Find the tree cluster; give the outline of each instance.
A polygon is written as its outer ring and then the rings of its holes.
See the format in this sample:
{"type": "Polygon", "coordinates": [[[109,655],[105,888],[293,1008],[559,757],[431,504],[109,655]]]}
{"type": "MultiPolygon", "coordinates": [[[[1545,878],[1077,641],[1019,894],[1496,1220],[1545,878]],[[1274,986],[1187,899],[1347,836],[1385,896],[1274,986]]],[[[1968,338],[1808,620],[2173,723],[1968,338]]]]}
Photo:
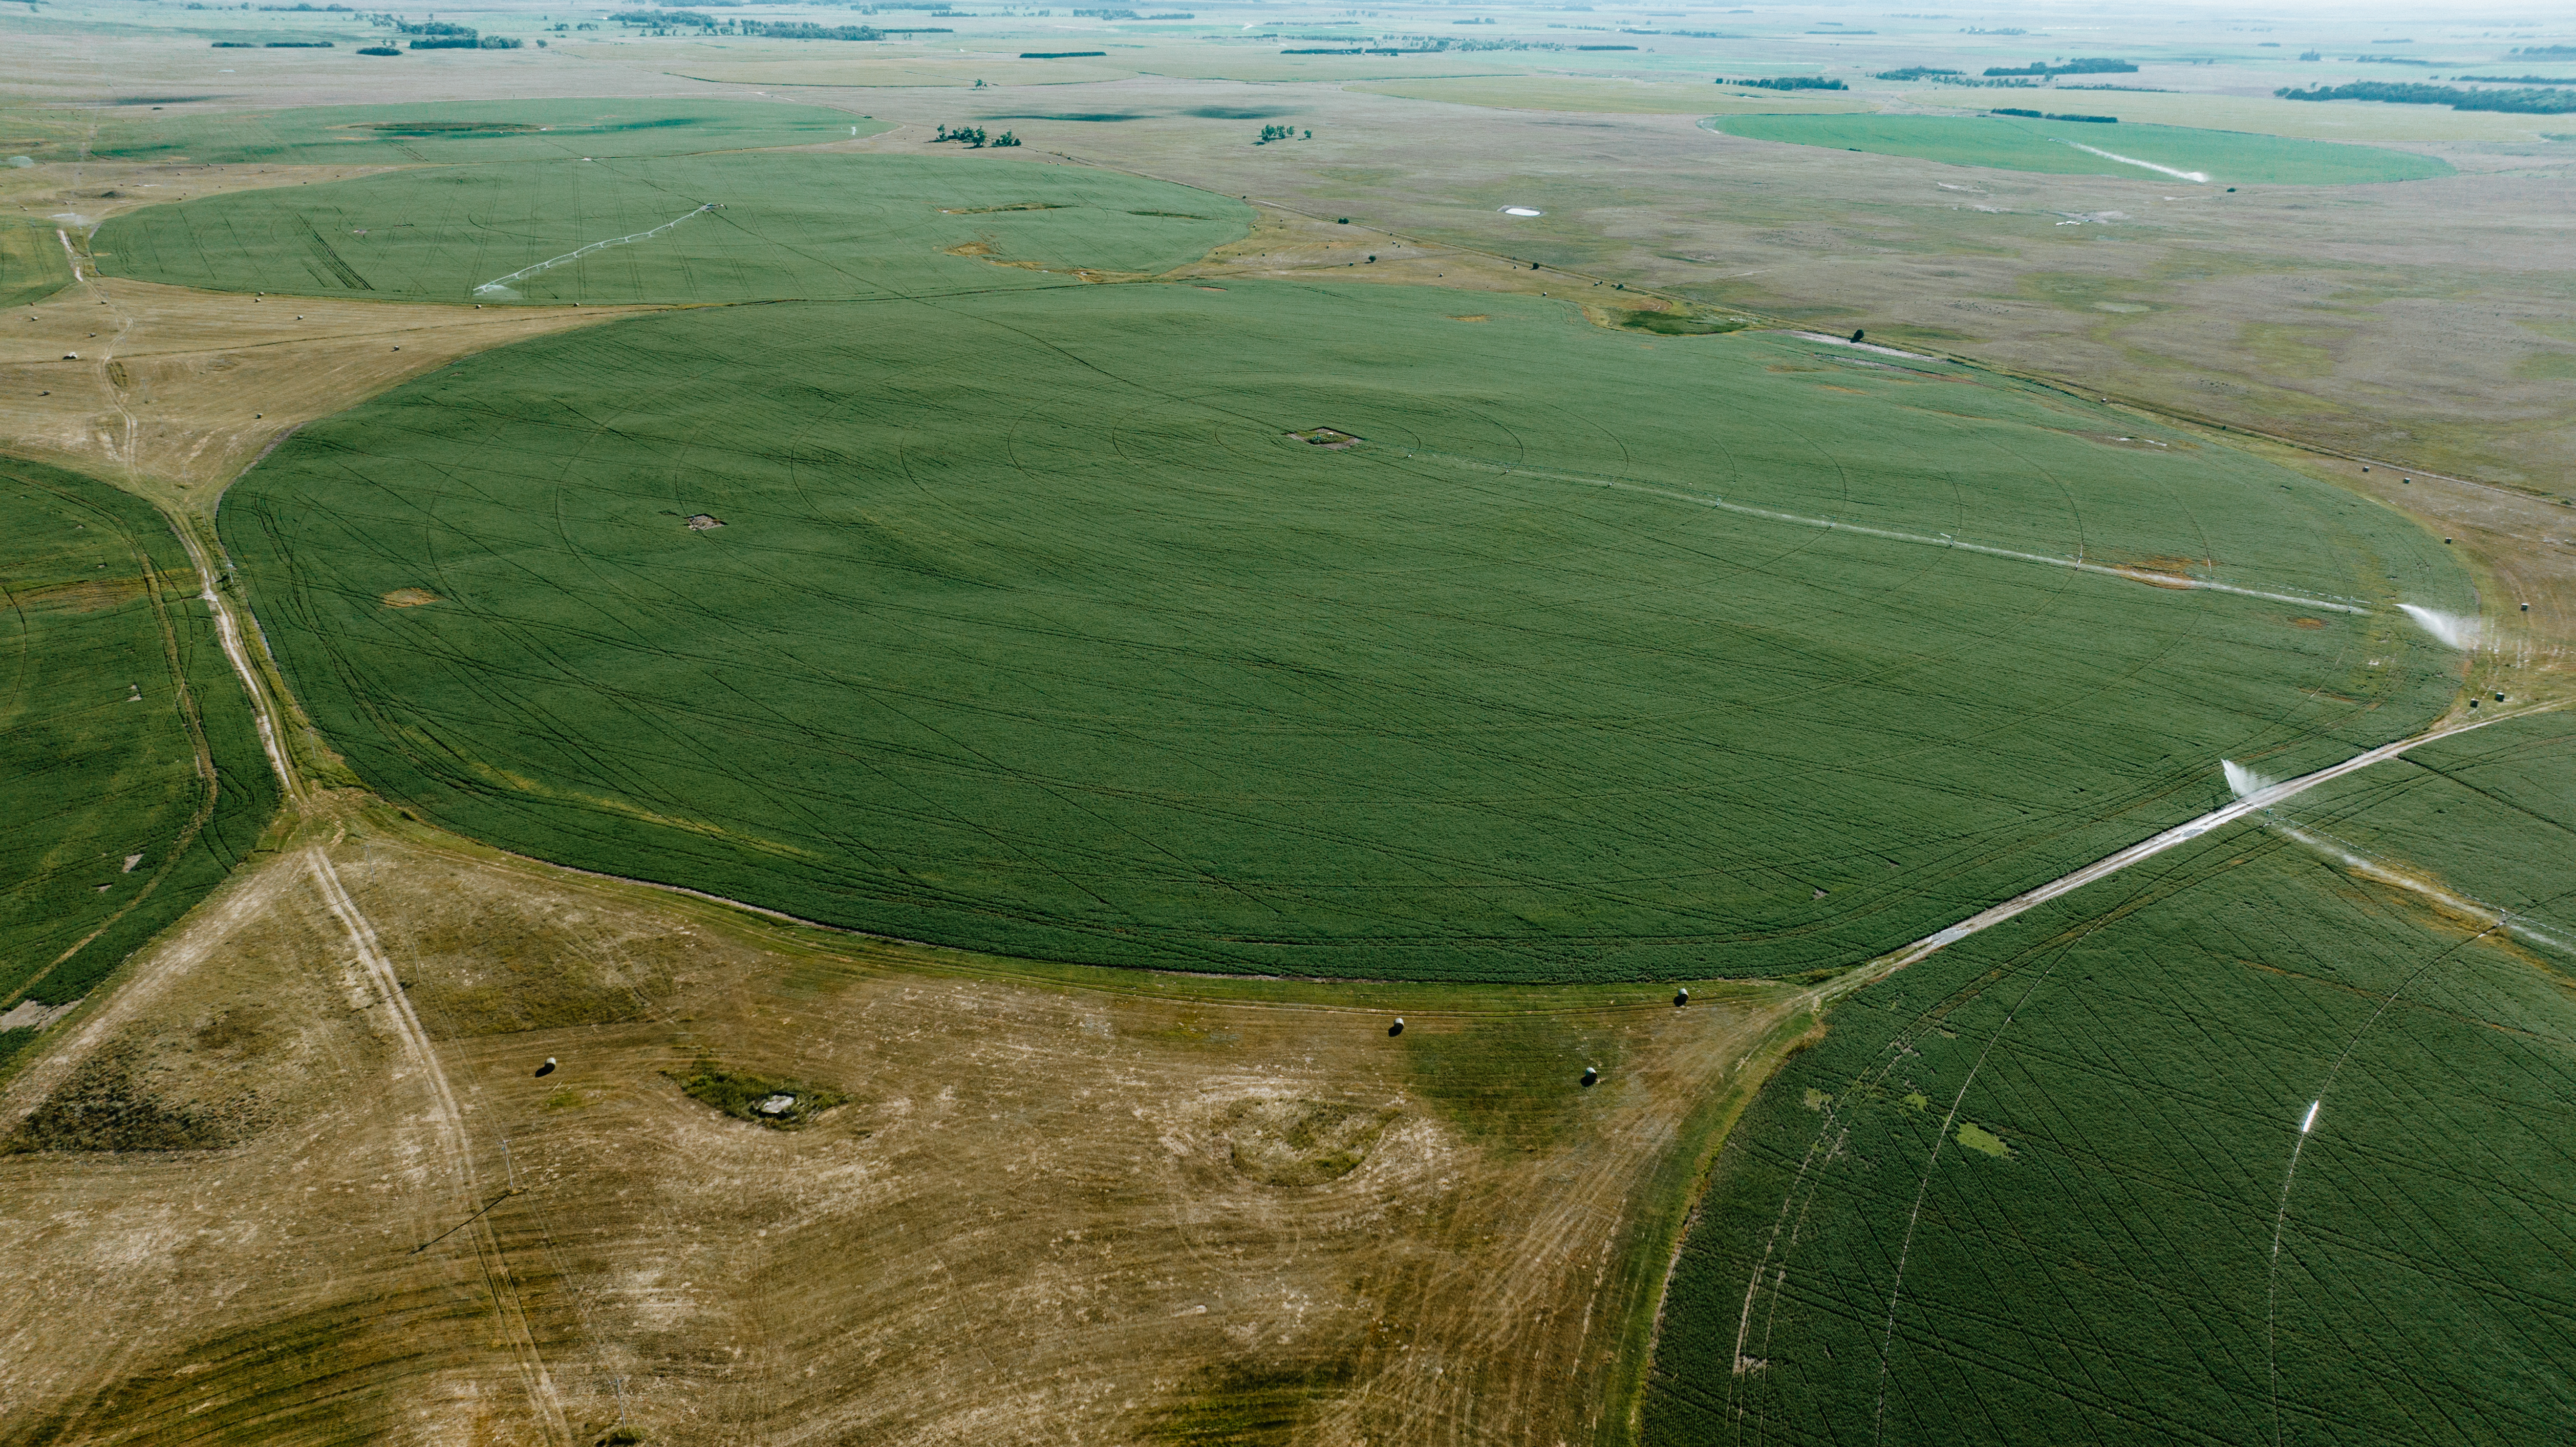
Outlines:
{"type": "Polygon", "coordinates": [[[822,26],[807,22],[765,22],[745,20],[734,23],[735,34],[768,38],[873,42],[883,40],[883,32],[870,26],[822,26]]]}
{"type": "Polygon", "coordinates": [[[1921,66],[1914,66],[1901,69],[1877,73],[1874,78],[1893,81],[1912,81],[1941,76],[1956,76],[1963,73],[1954,69],[1945,69],[1921,66]]]}
{"type": "Polygon", "coordinates": [[[2078,74],[2133,73],[2140,68],[2133,63],[2111,58],[2078,58],[2055,64],[2035,62],[2027,66],[2014,68],[1996,67],[1986,69],[1983,73],[1986,77],[2027,76],[2050,76],[2078,74]]]}
{"type": "Polygon", "coordinates": [[[2118,118],[2114,116],[2075,114],[2050,114],[2030,109],[1999,107],[1991,109],[1988,114],[2057,121],[2116,124],[2118,118]]]}
{"type": "Polygon", "coordinates": [[[2320,101],[2344,99],[2406,104],[2443,104],[2458,110],[2535,114],[2563,114],[2576,112],[2576,93],[2537,88],[2480,91],[2423,83],[2362,81],[2338,86],[2318,86],[2306,89],[2284,88],[2274,91],[2277,97],[2293,100],[2320,101]]]}
{"type": "Polygon", "coordinates": [[[1838,91],[1848,89],[1842,81],[1819,76],[1809,77],[1783,77],[1727,81],[1722,80],[1717,83],[1779,91],[1827,90],[1838,91]]]}
{"type": "Polygon", "coordinates": [[[991,147],[1004,148],[1021,146],[1023,142],[1008,130],[995,137],[989,137],[984,129],[979,127],[966,127],[952,128],[943,124],[938,127],[933,143],[958,142],[971,149],[991,147]]]}
{"type": "MultiPolygon", "coordinates": [[[[1298,139],[1297,128],[1280,125],[1265,125],[1262,129],[1260,135],[1255,144],[1262,145],[1275,141],[1284,141],[1298,139]]],[[[1311,129],[1304,133],[1304,139],[1312,139],[1311,129]]]]}

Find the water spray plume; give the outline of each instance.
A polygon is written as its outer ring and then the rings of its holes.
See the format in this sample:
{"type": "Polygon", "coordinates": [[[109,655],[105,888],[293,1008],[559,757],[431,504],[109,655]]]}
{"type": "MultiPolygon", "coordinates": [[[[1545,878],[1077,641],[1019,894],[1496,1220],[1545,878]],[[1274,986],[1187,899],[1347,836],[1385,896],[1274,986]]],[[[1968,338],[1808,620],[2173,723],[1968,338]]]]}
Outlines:
{"type": "Polygon", "coordinates": [[[2272,786],[2276,781],[2267,778],[2231,760],[2222,759],[2222,768],[2232,794],[2241,799],[2272,786]]]}
{"type": "Polygon", "coordinates": [[[2196,184],[2207,184],[2210,178],[2206,172],[2182,170],[2127,156],[2073,141],[2063,141],[2075,149],[2125,164],[2142,168],[2196,184]]]}
{"type": "Polygon", "coordinates": [[[2481,626],[2478,620],[2412,604],[2400,604],[2400,609],[2427,631],[2447,646],[2464,651],[2475,648],[2480,640],[2481,626]]]}

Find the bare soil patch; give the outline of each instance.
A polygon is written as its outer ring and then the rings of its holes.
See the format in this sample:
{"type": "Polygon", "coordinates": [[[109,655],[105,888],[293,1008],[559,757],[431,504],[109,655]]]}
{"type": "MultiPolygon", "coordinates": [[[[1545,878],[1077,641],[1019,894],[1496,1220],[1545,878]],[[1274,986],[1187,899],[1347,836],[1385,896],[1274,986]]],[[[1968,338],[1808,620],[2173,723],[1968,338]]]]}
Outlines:
{"type": "Polygon", "coordinates": [[[218,489],[297,425],[348,407],[396,383],[488,347],[633,313],[633,307],[502,308],[251,297],[109,278],[78,283],[29,308],[0,333],[0,435],[20,454],[105,477],[175,502],[189,490],[218,489]]]}
{"type": "Polygon", "coordinates": [[[425,606],[442,601],[440,596],[426,589],[414,587],[407,587],[384,593],[381,600],[385,606],[393,608],[411,608],[425,606]]]}

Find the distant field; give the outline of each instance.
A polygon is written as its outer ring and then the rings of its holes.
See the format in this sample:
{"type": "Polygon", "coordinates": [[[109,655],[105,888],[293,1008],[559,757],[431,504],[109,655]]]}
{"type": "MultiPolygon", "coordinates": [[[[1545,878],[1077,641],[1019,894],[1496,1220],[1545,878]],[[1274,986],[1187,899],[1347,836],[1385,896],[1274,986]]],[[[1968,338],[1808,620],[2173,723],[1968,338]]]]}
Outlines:
{"type": "Polygon", "coordinates": [[[1755,99],[1721,91],[1708,84],[1643,83],[1601,79],[1532,76],[1524,78],[1473,77],[1449,80],[1364,82],[1346,87],[1356,91],[1488,108],[1621,114],[1724,114],[1784,112],[1799,114],[1832,113],[1872,110],[1867,102],[1844,98],[1809,99],[1794,97],[1755,99]]]}
{"type": "MultiPolygon", "coordinates": [[[[254,734],[246,701],[218,649],[179,541],[148,504],[103,484],[35,464],[0,460],[0,656],[8,661],[0,693],[0,934],[0,1011],[29,996],[51,1004],[79,998],[128,953],[194,905],[249,849],[273,807],[273,782],[254,734]],[[200,749],[221,788],[210,788],[200,749]]],[[[0,1060],[33,1035],[0,1032],[0,1060]]]]}
{"type": "Polygon", "coordinates": [[[345,182],[244,192],[130,212],[108,222],[94,241],[100,266],[110,274],[219,290],[438,301],[623,302],[882,297],[1065,284],[1073,268],[1154,274],[1183,264],[1246,231],[1252,211],[1239,200],[1114,172],[995,159],[977,166],[942,157],[739,155],[405,171],[345,182]],[[622,237],[636,238],[521,276],[522,271],[622,237]]]}
{"type": "Polygon", "coordinates": [[[760,42],[714,42],[679,45],[579,47],[576,53],[709,81],[807,86],[972,88],[977,79],[996,87],[1080,84],[1129,79],[1141,74],[1255,82],[1406,80],[1429,76],[1511,76],[1528,72],[1528,57],[1493,53],[1438,55],[1289,55],[1282,51],[1329,44],[1315,41],[1246,43],[1178,41],[1151,33],[1131,39],[1125,33],[1067,40],[1022,38],[973,54],[962,45],[914,48],[825,48],[760,42]],[[1019,51],[1104,50],[1104,55],[1022,60],[1019,51]]]}
{"type": "MultiPolygon", "coordinates": [[[[2378,148],[2160,125],[2047,122],[2014,117],[1898,116],[1844,117],[1748,116],[1713,120],[1711,128],[1749,139],[1858,150],[1970,166],[2061,174],[2096,174],[2132,178],[2199,179],[2211,184],[2334,185],[2421,179],[2453,173],[2442,160],[2378,148]]],[[[2118,114],[2117,96],[2073,98],[2042,94],[2035,98],[2008,96],[1993,103],[2087,113],[2118,114]]]]}
{"type": "Polygon", "coordinates": [[[877,87],[950,87],[971,89],[978,79],[993,87],[1102,82],[1131,78],[1137,72],[1115,53],[1109,58],[1075,57],[1053,60],[1019,60],[1017,50],[1088,50],[1105,48],[1093,41],[1010,44],[1008,54],[960,54],[955,46],[840,45],[752,40],[715,40],[695,42],[572,46],[573,53],[614,63],[657,69],[696,79],[757,85],[877,87]]]}
{"type": "Polygon", "coordinates": [[[879,133],[892,126],[821,106],[754,101],[648,99],[450,101],[355,107],[316,107],[241,113],[193,112],[168,117],[122,114],[110,121],[88,148],[88,155],[109,160],[184,160],[209,164],[372,164],[457,163],[658,156],[816,144],[879,133]]]}
{"type": "Polygon", "coordinates": [[[1747,337],[1642,341],[1539,299],[1478,295],[1474,323],[1440,290],[1242,284],[1091,287],[908,303],[709,309],[649,318],[479,356],[300,433],[227,497],[223,529],[301,697],[372,785],[467,833],[559,861],[674,881],[886,933],[1071,961],[1386,978],[1589,979],[1791,971],[1845,963],[2208,806],[2221,753],[2313,764],[2411,728],[2448,699],[2456,662],[2385,608],[2391,597],[2467,599],[2437,540],[2331,488],[2215,448],[2119,442],[2135,425],[2043,394],[1811,358],[1807,344],[1747,337]],[[2370,617],[2167,587],[1728,513],[1689,499],[1703,496],[2092,560],[2157,560],[2257,586],[2364,599],[2370,617]],[[1366,440],[1332,450],[1287,435],[1322,426],[1366,440]]]}
{"type": "Polygon", "coordinates": [[[2446,107],[2344,102],[2297,102],[2270,97],[2189,92],[2087,91],[2072,85],[2033,92],[2039,99],[2012,99],[2004,92],[1939,89],[1914,90],[1903,97],[1911,104],[1944,108],[1984,108],[1994,105],[2019,105],[2058,113],[2095,111],[2122,116],[2122,125],[2141,122],[2308,139],[2351,142],[2526,141],[2547,130],[2560,129],[2548,116],[2454,111],[2446,107]]]}
{"type": "Polygon", "coordinates": [[[1650,1444],[2047,1441],[2506,1444],[2548,1440],[2576,1413],[2576,1177],[2566,1155],[2576,1124],[2576,889],[2565,868],[2576,823],[2576,720],[2550,716],[2485,729],[2360,774],[2286,812],[2311,841],[2244,825],[1955,948],[1841,1004],[1824,1041],[1784,1069],[1730,1137],[1667,1302],[1646,1439],[1650,1444]],[[2556,946],[2371,877],[2345,854],[2508,910],[2556,946]]]}

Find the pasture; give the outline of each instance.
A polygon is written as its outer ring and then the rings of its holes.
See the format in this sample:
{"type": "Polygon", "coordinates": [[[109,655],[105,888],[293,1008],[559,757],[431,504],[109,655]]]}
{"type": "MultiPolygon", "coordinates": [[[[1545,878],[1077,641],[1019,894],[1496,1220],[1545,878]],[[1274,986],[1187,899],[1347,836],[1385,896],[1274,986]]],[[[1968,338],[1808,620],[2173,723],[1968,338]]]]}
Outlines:
{"type": "MultiPolygon", "coordinates": [[[[1713,118],[1705,124],[1730,136],[1921,159],[1954,165],[2067,175],[2097,175],[2136,179],[2155,177],[2217,185],[2252,184],[2341,185],[2412,180],[2451,175],[2454,167],[2437,158],[2375,147],[2168,125],[2048,121],[2006,116],[1755,116],[1713,118]]],[[[1993,104],[2117,115],[2123,95],[1995,92],[1993,104]]]]}
{"type": "Polygon", "coordinates": [[[2542,716],[2450,739],[2292,802],[2275,825],[2242,824],[1935,956],[1840,1003],[1823,1042],[1785,1067],[1728,1139],[1669,1293],[1647,1419],[1649,1444],[2054,1441],[2501,1444],[2542,1440],[2576,1411],[2576,1298],[2567,1143],[2576,1127],[2575,911],[2563,861],[2576,810],[2568,768],[2576,724],[2542,716]],[[2514,910],[2511,929],[2461,899],[2514,910]]]}
{"type": "Polygon", "coordinates": [[[1454,294],[1425,288],[1243,284],[1091,287],[907,302],[689,310],[497,350],[301,431],[226,498],[222,530],[299,697],[370,785],[457,830],[555,861],[677,882],[848,926],[1017,955],[1111,964],[1369,978],[1561,980],[1798,973],[1867,955],[2208,806],[2221,753],[2289,771],[2410,730],[2448,700],[2458,663],[2389,608],[2395,598],[2465,602],[2465,581],[2434,538],[2325,484],[2054,396],[1753,335],[1649,340],[1592,326],[1558,302],[1487,294],[1464,323],[1454,294]],[[2280,598],[2171,587],[2179,570],[2280,598]],[[1289,435],[1321,427],[1362,441],[1327,449],[1289,435]]]}
{"type": "Polygon", "coordinates": [[[214,290],[402,300],[595,304],[894,297],[1068,284],[1072,270],[1154,274],[1189,262],[1247,230],[1252,210],[1236,199],[1114,172],[1000,160],[977,165],[946,157],[759,154],[417,169],[328,184],[233,193],[124,213],[100,229],[95,250],[109,274],[214,290]]]}
{"type": "MultiPolygon", "coordinates": [[[[0,693],[0,880],[0,1012],[29,997],[52,1006],[80,998],[132,950],[184,913],[248,853],[268,818],[275,792],[238,685],[217,647],[180,543],[147,504],[100,483],[38,464],[0,461],[0,653],[8,662],[0,693]]],[[[0,1060],[34,1037],[31,1031],[0,1031],[0,1060]]]]}

